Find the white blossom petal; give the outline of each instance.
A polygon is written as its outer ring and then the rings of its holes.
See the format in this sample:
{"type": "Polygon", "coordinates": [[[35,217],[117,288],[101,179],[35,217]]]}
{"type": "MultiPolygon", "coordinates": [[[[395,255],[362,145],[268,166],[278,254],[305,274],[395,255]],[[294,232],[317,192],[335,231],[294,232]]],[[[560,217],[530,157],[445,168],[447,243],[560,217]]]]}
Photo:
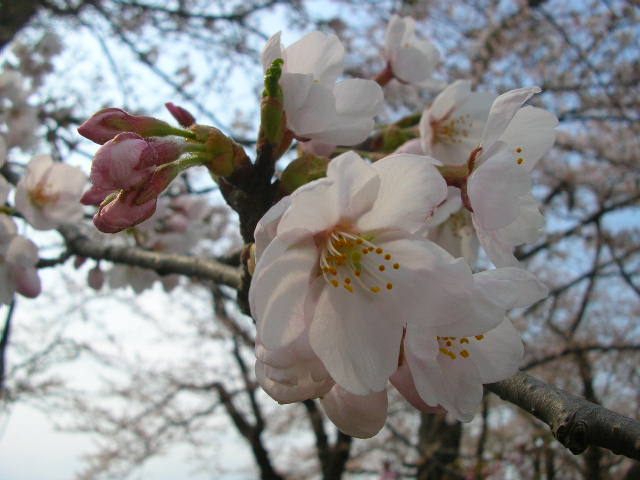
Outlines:
{"type": "Polygon", "coordinates": [[[314,351],[322,361],[333,379],[345,389],[356,395],[365,395],[373,391],[381,391],[386,387],[388,379],[396,368],[402,333],[402,327],[396,319],[380,315],[380,308],[383,302],[375,301],[368,301],[360,296],[327,285],[320,294],[309,332],[309,341],[314,351]]]}
{"type": "Polygon", "coordinates": [[[513,147],[518,157],[523,159],[522,166],[529,172],[533,169],[539,160],[543,156],[550,150],[554,143],[556,135],[555,128],[558,124],[558,120],[553,114],[546,110],[539,108],[529,106],[525,106],[517,111],[513,118],[499,139],[501,141],[507,143],[513,147]]]}
{"type": "Polygon", "coordinates": [[[487,148],[494,144],[502,135],[520,107],[535,94],[541,92],[540,87],[527,87],[513,90],[512,90],[501,95],[496,98],[491,107],[480,143],[487,148]]]}
{"type": "Polygon", "coordinates": [[[332,34],[328,35],[322,32],[316,31],[305,36],[285,49],[286,72],[295,73],[309,73],[313,75],[313,79],[323,85],[330,86],[342,75],[344,54],[344,47],[338,38],[332,34]]]}
{"type": "Polygon", "coordinates": [[[497,327],[485,333],[481,341],[473,341],[469,343],[468,348],[470,354],[469,358],[477,367],[482,383],[491,383],[503,380],[510,377],[516,373],[524,355],[524,348],[519,334],[509,319],[504,319],[497,327]]]}
{"type": "Polygon", "coordinates": [[[380,190],[373,206],[368,213],[362,216],[357,223],[358,228],[365,230],[375,230],[384,227],[402,229],[409,232],[414,232],[423,226],[427,218],[447,196],[447,183],[433,165],[436,161],[428,157],[405,154],[393,154],[374,163],[373,167],[380,176],[380,190]]]}
{"type": "Polygon", "coordinates": [[[282,46],[281,41],[281,32],[276,32],[267,42],[262,52],[261,59],[264,70],[268,69],[271,65],[273,61],[279,58],[283,58],[282,46]]]}
{"type": "Polygon", "coordinates": [[[275,349],[283,347],[295,340],[302,332],[306,326],[304,310],[305,301],[310,290],[311,277],[318,260],[317,249],[312,239],[299,242],[293,247],[289,247],[286,243],[277,238],[268,245],[256,267],[249,292],[249,300],[252,314],[260,320],[257,325],[259,337],[267,348],[275,349]]]}
{"type": "Polygon", "coordinates": [[[335,99],[332,90],[327,86],[314,82],[312,76],[308,74],[293,74],[285,73],[280,80],[283,89],[284,99],[284,107],[287,114],[287,126],[302,138],[316,138],[315,134],[331,127],[337,115],[335,99]]]}
{"type": "Polygon", "coordinates": [[[256,263],[260,258],[262,253],[267,246],[276,236],[278,224],[280,221],[284,213],[289,207],[291,203],[291,197],[289,196],[284,197],[269,209],[257,224],[254,234],[256,249],[255,253],[256,263]]]}
{"type": "Polygon", "coordinates": [[[430,77],[439,59],[439,53],[435,46],[430,42],[423,42],[423,44],[418,46],[409,46],[398,51],[393,63],[393,71],[395,76],[399,79],[405,82],[415,84],[420,84],[430,77]]]}
{"type": "Polygon", "coordinates": [[[387,416],[388,401],[386,391],[375,392],[362,396],[352,394],[336,384],[320,401],[325,412],[332,422],[345,434],[358,438],[371,438],[381,430],[385,423],[387,416]]]}
{"type": "Polygon", "coordinates": [[[481,160],[486,159],[469,177],[467,185],[467,190],[473,211],[475,221],[485,230],[493,230],[507,226],[515,220],[519,211],[519,198],[529,192],[531,188],[531,181],[528,172],[517,164],[514,153],[510,152],[507,145],[499,142],[481,156],[481,160]]]}

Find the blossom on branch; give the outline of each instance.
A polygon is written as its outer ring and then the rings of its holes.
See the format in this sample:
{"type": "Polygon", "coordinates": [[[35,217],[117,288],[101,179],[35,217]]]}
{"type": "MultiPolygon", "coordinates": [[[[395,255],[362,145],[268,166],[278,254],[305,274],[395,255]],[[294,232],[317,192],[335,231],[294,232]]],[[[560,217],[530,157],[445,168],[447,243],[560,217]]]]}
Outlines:
{"type": "Polygon", "coordinates": [[[392,155],[370,165],[351,151],[333,159],[329,165],[326,178],[310,182],[276,204],[261,220],[256,230],[256,265],[249,293],[251,310],[256,320],[260,346],[256,370],[259,381],[277,401],[286,402],[317,396],[328,387],[327,376],[341,388],[329,397],[328,412],[340,428],[353,434],[374,435],[381,426],[377,414],[368,429],[358,424],[342,424],[350,418],[359,423],[363,418],[346,414],[345,410],[363,402],[382,406],[381,395],[402,359],[401,346],[403,335],[407,334],[404,350],[419,395],[429,406],[436,407],[440,399],[431,392],[427,379],[421,379],[421,360],[437,361],[438,348],[433,349],[439,335],[469,336],[487,332],[499,323],[507,309],[537,300],[545,294],[545,289],[533,276],[519,269],[486,272],[474,275],[463,259],[455,259],[445,251],[416,233],[424,225],[424,220],[447,196],[445,181],[427,158],[414,155],[392,155]],[[287,361],[279,364],[273,358],[278,357],[287,361]]]}
{"type": "Polygon", "coordinates": [[[471,92],[471,82],[467,80],[458,80],[451,84],[438,95],[431,106],[423,112],[419,125],[422,151],[426,155],[431,155],[447,165],[466,162],[471,152],[478,146],[487,118],[491,105],[496,95],[485,92],[471,92]]]}
{"type": "Polygon", "coordinates": [[[82,197],[81,202],[88,205],[99,205],[110,194],[121,189],[128,189],[149,180],[158,166],[176,160],[182,152],[183,141],[172,138],[153,137],[146,139],[132,132],[125,132],[118,135],[104,144],[96,153],[91,167],[90,178],[92,186],[82,197]]]}
{"type": "Polygon", "coordinates": [[[46,230],[56,228],[62,224],[78,222],[83,216],[82,206],[79,201],[87,180],[86,175],[79,168],[56,162],[48,155],[37,155],[32,158],[27,167],[27,172],[16,186],[15,201],[15,207],[24,217],[30,225],[39,230],[46,230]]]}
{"type": "Polygon", "coordinates": [[[440,57],[439,53],[434,44],[427,39],[423,40],[417,39],[415,33],[416,24],[414,19],[410,17],[401,17],[393,14],[385,33],[385,43],[384,56],[391,74],[401,82],[420,85],[429,81],[440,57]]]}
{"type": "Polygon", "coordinates": [[[262,62],[265,72],[278,57],[284,60],[280,82],[283,92],[287,126],[300,140],[313,140],[327,144],[338,145],[353,145],[364,141],[374,127],[374,117],[382,110],[383,92],[375,81],[360,79],[352,79],[336,82],[343,72],[344,47],[336,35],[328,35],[321,32],[312,32],[285,49],[280,40],[280,32],[269,40],[262,53],[262,62]]]}
{"type": "Polygon", "coordinates": [[[10,229],[8,223],[0,218],[0,304],[11,304],[15,291],[27,297],[33,298],[41,293],[41,285],[37,270],[35,266],[38,261],[38,254],[36,244],[24,237],[14,233],[9,233],[10,229]]]}
{"type": "Polygon", "coordinates": [[[490,259],[496,266],[519,265],[512,252],[515,246],[536,241],[544,229],[544,219],[532,194],[530,172],[539,160],[551,147],[555,139],[555,128],[558,122],[554,115],[543,109],[531,107],[520,108],[530,97],[541,90],[537,86],[510,91],[500,96],[493,102],[480,143],[482,150],[467,181],[466,188],[472,213],[473,224],[480,243],[490,259]]]}

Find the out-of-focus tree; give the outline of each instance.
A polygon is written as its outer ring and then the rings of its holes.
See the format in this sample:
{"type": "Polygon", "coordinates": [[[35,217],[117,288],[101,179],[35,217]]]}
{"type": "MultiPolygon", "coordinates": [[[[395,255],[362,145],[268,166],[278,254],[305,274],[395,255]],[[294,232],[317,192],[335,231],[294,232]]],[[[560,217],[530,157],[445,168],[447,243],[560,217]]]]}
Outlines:
{"type": "MultiPolygon", "coordinates": [[[[640,11],[633,1],[587,1],[451,2],[327,0],[321,4],[299,0],[211,1],[47,0],[0,3],[0,45],[3,49],[0,77],[0,147],[9,153],[1,172],[13,184],[23,176],[26,155],[40,150],[89,170],[90,149],[75,130],[93,112],[107,105],[158,116],[165,101],[176,102],[194,113],[199,123],[214,125],[250,150],[256,147],[262,70],[258,59],[266,40],[280,28],[301,32],[317,29],[339,35],[348,53],[346,74],[372,78],[383,69],[384,30],[393,12],[417,19],[419,35],[430,37],[440,50],[441,65],[426,90],[393,81],[384,88],[387,107],[380,121],[384,125],[357,149],[363,154],[380,148],[398,127],[417,127],[418,116],[444,86],[457,79],[471,79],[475,90],[499,93],[522,86],[539,85],[544,91],[533,101],[559,118],[556,145],[531,174],[547,221],[545,236],[535,245],[520,248],[516,255],[549,286],[549,298],[509,315],[525,340],[526,356],[521,369],[554,386],[626,416],[639,418],[640,333],[636,321],[640,306],[640,233],[639,229],[640,75],[640,11]]],[[[63,427],[95,435],[101,440],[78,479],[123,478],[145,462],[176,445],[187,444],[208,468],[225,471],[225,463],[215,453],[233,425],[235,443],[244,445],[253,462],[247,468],[264,478],[411,478],[426,479],[489,478],[634,478],[639,468],[630,459],[595,446],[580,410],[568,433],[553,415],[540,405],[514,399],[518,380],[488,386],[478,417],[468,425],[443,414],[419,414],[398,395],[392,394],[386,427],[372,440],[355,440],[333,428],[315,399],[280,407],[259,389],[253,370],[254,324],[237,306],[235,290],[247,291],[238,221],[206,176],[190,171],[172,186],[154,221],[107,240],[83,226],[59,228],[58,234],[38,237],[45,293],[31,305],[23,299],[0,311],[6,315],[0,343],[4,406],[24,402],[74,415],[63,427]],[[551,423],[549,427],[488,391],[492,391],[551,423]],[[90,370],[85,381],[74,381],[73,365],[90,370]],[[74,258],[79,271],[58,266],[74,258]],[[181,231],[179,225],[197,225],[198,231],[181,231]],[[554,435],[577,452],[577,457],[554,439],[554,435]],[[88,274],[90,291],[77,273],[88,274]]],[[[525,382],[522,397],[534,398],[535,384],[525,382]]]]}

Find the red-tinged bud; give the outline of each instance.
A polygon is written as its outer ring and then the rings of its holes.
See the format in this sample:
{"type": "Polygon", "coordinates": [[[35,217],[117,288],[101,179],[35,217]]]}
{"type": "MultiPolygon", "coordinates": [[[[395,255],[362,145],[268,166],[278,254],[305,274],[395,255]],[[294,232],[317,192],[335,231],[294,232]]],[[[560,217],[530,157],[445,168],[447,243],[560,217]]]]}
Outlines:
{"type": "Polygon", "coordinates": [[[183,170],[178,162],[163,165],[156,169],[155,171],[148,181],[138,187],[137,191],[139,192],[134,201],[136,205],[141,205],[146,203],[152,199],[158,197],[183,170]]]}
{"type": "Polygon", "coordinates": [[[173,127],[167,123],[156,118],[145,116],[137,116],[131,115],[123,110],[115,108],[106,108],[96,113],[82,124],[77,131],[83,136],[99,144],[103,144],[112,139],[121,132],[131,132],[136,133],[144,137],[156,136],[179,135],[183,136],[187,132],[173,127]]]}
{"type": "Polygon", "coordinates": [[[195,124],[195,117],[189,112],[185,109],[172,103],[165,103],[165,106],[182,127],[187,128],[195,124]]]}
{"type": "Polygon", "coordinates": [[[74,268],[77,269],[81,267],[85,262],[87,259],[86,257],[80,256],[76,256],[73,263],[74,268]]]}
{"type": "Polygon", "coordinates": [[[104,284],[105,279],[104,274],[100,268],[98,264],[96,264],[95,267],[89,270],[87,277],[88,286],[97,291],[101,289],[104,284]]]}
{"type": "Polygon", "coordinates": [[[149,218],[155,212],[157,200],[157,197],[153,197],[145,203],[136,205],[135,201],[139,193],[136,189],[130,191],[122,191],[110,202],[100,208],[93,218],[94,224],[99,231],[106,233],[116,233],[140,223],[149,218]]]}
{"type": "Polygon", "coordinates": [[[151,148],[154,154],[154,165],[158,166],[175,161],[179,158],[181,154],[185,152],[185,142],[181,139],[158,137],[153,137],[146,139],[150,148],[151,148]]]}
{"type": "Polygon", "coordinates": [[[182,153],[185,142],[172,138],[154,137],[146,139],[132,132],[125,132],[118,135],[106,143],[97,151],[92,165],[90,177],[93,186],[81,197],[81,203],[89,205],[99,205],[110,193],[123,189],[127,190],[147,181],[154,173],[156,166],[175,161],[182,153]]]}
{"type": "Polygon", "coordinates": [[[80,203],[87,205],[93,205],[98,206],[106,199],[108,195],[112,193],[112,190],[106,190],[96,186],[91,186],[82,196],[80,199],[80,203]]]}

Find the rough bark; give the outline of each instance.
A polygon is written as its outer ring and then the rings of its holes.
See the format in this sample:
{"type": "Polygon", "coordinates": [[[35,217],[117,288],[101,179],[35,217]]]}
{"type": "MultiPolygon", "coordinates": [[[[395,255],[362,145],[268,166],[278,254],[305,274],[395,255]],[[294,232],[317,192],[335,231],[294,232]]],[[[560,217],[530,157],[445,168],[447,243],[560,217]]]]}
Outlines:
{"type": "Polygon", "coordinates": [[[549,425],[555,438],[574,454],[582,454],[590,445],[606,448],[617,454],[640,460],[640,422],[612,411],[588,401],[580,397],[547,384],[527,374],[521,372],[507,380],[487,385],[486,388],[501,398],[518,406],[549,425]]]}

